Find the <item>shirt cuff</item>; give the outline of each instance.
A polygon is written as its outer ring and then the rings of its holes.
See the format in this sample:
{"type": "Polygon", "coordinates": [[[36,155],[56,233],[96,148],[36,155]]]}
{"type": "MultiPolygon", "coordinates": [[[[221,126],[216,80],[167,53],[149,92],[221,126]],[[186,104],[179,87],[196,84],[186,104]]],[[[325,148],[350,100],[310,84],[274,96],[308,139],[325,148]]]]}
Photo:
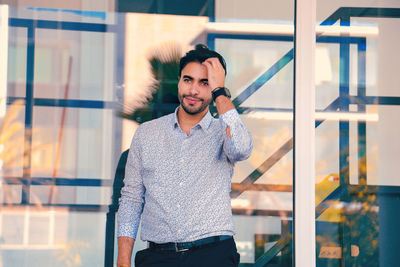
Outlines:
{"type": "Polygon", "coordinates": [[[118,224],[118,232],[117,236],[120,237],[124,236],[125,237],[130,237],[136,239],[137,233],[138,230],[134,227],[132,227],[132,223],[121,223],[123,224],[118,224]]]}
{"type": "Polygon", "coordinates": [[[229,126],[234,124],[240,120],[240,117],[236,109],[232,109],[228,111],[221,115],[220,114],[220,119],[222,119],[222,120],[225,124],[229,126]]]}

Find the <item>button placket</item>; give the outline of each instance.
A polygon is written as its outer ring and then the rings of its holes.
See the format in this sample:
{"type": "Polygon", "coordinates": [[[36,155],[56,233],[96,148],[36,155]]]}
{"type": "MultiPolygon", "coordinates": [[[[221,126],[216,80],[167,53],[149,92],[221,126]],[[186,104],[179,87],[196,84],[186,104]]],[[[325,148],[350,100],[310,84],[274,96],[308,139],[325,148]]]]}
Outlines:
{"type": "MultiPolygon", "coordinates": [[[[176,155],[176,160],[175,164],[177,173],[176,180],[174,181],[175,185],[179,184],[179,183],[184,175],[184,169],[182,164],[183,156],[183,152],[185,149],[185,145],[187,137],[185,133],[184,135],[181,135],[179,139],[180,147],[177,151],[178,155],[176,155]]],[[[175,155],[170,155],[173,156],[175,155]]]]}
{"type": "Polygon", "coordinates": [[[186,136],[182,143],[179,160],[180,165],[179,167],[181,175],[180,181],[179,183],[179,187],[181,187],[183,186],[183,182],[185,179],[187,172],[188,171],[185,171],[187,167],[187,162],[186,158],[185,151],[188,151],[187,147],[189,144],[189,140],[190,136],[186,136]]]}

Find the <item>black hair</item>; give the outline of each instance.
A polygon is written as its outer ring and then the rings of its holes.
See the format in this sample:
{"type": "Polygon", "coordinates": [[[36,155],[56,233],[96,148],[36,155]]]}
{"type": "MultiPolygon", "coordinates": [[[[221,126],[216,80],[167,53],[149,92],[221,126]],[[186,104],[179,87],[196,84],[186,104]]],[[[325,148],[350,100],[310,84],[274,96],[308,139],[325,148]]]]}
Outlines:
{"type": "Polygon", "coordinates": [[[206,45],[202,44],[197,44],[194,50],[191,50],[184,56],[180,59],[179,74],[179,78],[181,75],[182,70],[188,63],[192,62],[196,62],[201,63],[208,59],[209,58],[218,58],[225,71],[225,76],[227,72],[225,60],[224,59],[220,54],[215,51],[209,49],[206,45]]]}

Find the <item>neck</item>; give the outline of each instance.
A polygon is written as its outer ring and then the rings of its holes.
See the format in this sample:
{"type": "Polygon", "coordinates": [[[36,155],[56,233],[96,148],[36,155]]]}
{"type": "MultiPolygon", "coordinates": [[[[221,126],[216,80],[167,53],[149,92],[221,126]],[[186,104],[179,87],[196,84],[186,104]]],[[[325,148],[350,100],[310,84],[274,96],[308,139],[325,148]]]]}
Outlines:
{"type": "Polygon", "coordinates": [[[190,129],[201,121],[207,113],[208,112],[208,108],[201,112],[202,113],[194,114],[188,114],[180,105],[177,116],[178,120],[178,121],[183,131],[189,130],[190,132],[190,129]]]}

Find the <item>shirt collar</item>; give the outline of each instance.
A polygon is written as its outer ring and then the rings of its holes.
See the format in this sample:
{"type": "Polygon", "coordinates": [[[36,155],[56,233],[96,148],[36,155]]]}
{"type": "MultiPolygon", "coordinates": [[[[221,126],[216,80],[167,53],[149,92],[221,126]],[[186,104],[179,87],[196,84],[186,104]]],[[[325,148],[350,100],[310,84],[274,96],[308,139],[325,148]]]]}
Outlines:
{"type": "MultiPolygon", "coordinates": [[[[207,130],[211,123],[212,119],[212,117],[209,111],[208,110],[206,114],[199,123],[193,127],[193,128],[197,126],[198,124],[203,130],[207,130]]],[[[180,107],[179,105],[175,110],[173,117],[173,124],[174,130],[176,127],[180,127],[178,119],[178,111],[180,107]]]]}
{"type": "Polygon", "coordinates": [[[177,116],[178,112],[180,106],[179,106],[175,109],[173,117],[173,125],[174,129],[179,126],[180,126],[179,123],[177,116]]]}

